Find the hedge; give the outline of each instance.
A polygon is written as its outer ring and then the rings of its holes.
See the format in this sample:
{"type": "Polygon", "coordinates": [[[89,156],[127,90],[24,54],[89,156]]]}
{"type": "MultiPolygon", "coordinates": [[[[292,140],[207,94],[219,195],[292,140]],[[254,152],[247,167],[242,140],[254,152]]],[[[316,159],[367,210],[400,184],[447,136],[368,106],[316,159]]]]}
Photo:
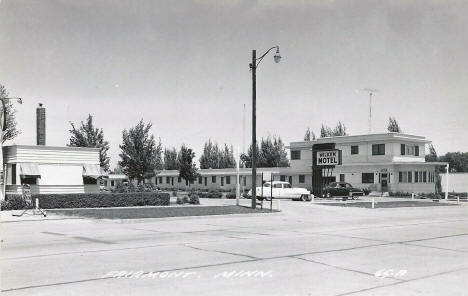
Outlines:
{"type": "MultiPolygon", "coordinates": [[[[120,207],[143,206],[149,205],[152,206],[166,206],[170,204],[170,197],[169,193],[141,192],[137,192],[133,193],[106,193],[84,194],[48,194],[32,195],[33,202],[37,197],[39,200],[40,207],[44,209],[63,208],[90,208],[113,207],[120,207]]],[[[2,210],[23,209],[25,205],[20,196],[16,195],[8,196],[2,204],[2,210]]]]}

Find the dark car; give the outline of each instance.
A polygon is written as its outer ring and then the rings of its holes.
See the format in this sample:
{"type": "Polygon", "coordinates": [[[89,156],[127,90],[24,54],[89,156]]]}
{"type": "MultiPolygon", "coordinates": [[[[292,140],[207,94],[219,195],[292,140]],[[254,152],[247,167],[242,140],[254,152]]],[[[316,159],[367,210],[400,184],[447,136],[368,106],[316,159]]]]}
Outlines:
{"type": "Polygon", "coordinates": [[[348,183],[342,182],[330,182],[323,190],[322,197],[331,197],[338,196],[343,197],[341,196],[349,197],[354,200],[354,196],[363,196],[364,192],[360,189],[352,187],[352,185],[348,183]]]}

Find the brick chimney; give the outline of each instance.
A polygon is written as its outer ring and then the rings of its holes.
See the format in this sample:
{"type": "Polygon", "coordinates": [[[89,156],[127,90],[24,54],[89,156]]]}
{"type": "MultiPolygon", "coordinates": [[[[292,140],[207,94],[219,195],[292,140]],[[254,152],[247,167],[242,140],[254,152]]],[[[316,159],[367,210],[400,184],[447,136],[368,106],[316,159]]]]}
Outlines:
{"type": "Polygon", "coordinates": [[[44,108],[42,103],[39,103],[39,105],[36,110],[37,128],[37,145],[46,145],[46,109],[44,108]]]}

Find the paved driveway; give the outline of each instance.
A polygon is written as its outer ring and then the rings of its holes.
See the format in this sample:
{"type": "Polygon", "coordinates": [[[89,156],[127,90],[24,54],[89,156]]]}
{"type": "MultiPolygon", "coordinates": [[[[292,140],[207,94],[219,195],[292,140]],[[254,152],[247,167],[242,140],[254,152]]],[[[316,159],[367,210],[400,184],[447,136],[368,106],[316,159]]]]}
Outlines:
{"type": "MultiPolygon", "coordinates": [[[[48,216],[46,221],[39,217],[6,219],[1,224],[2,245],[1,264],[1,286],[4,295],[275,295],[466,295],[467,291],[463,283],[468,276],[468,206],[376,209],[333,207],[301,202],[281,201],[282,213],[174,219],[106,220],[70,219],[59,216],[48,216]]],[[[233,200],[202,200],[203,204],[233,204],[233,200]]]]}

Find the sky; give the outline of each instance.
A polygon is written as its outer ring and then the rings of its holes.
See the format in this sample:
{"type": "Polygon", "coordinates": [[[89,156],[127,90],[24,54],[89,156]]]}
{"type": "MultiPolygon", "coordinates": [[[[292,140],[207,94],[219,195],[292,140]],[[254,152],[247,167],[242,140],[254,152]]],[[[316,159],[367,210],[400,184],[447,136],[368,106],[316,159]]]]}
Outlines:
{"type": "Polygon", "coordinates": [[[153,124],[152,133],[167,147],[179,147],[183,142],[195,150],[198,159],[207,138],[243,149],[243,108],[245,104],[245,147],[249,145],[251,137],[252,84],[249,69],[253,49],[260,55],[273,46],[279,45],[282,58],[281,63],[275,64],[271,52],[257,68],[257,138],[279,135],[286,144],[302,140],[307,126],[319,135],[321,124],[334,126],[341,120],[351,135],[368,133],[369,100],[365,88],[377,89],[372,102],[372,132],[385,132],[389,116],[394,116],[405,133],[427,136],[440,155],[450,151],[468,151],[468,1],[413,1],[409,0],[365,1],[213,0],[148,1],[106,0],[0,0],[0,81],[12,96],[23,97],[23,105],[17,105],[17,122],[23,134],[6,144],[35,144],[35,109],[40,101],[47,109],[47,145],[64,146],[69,142],[70,122],[79,123],[92,113],[97,127],[103,128],[106,139],[110,142],[111,168],[117,164],[123,129],[129,129],[142,119],[153,124]]]}

